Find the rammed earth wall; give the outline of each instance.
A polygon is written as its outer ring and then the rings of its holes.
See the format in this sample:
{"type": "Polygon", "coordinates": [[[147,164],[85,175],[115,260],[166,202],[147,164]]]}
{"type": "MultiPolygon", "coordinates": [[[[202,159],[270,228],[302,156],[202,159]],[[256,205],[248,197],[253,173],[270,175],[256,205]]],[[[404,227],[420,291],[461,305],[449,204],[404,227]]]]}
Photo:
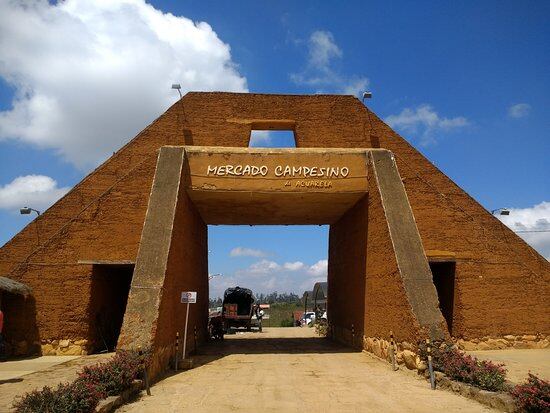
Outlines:
{"type": "MultiPolygon", "coordinates": [[[[30,350],[49,340],[85,340],[90,337],[95,321],[90,309],[92,266],[89,261],[130,262],[136,261],[159,150],[166,145],[196,145],[220,147],[248,147],[251,129],[293,129],[297,148],[386,148],[393,153],[420,236],[421,244],[428,260],[450,260],[455,263],[454,305],[452,315],[452,335],[466,343],[485,342],[512,334],[515,338],[507,343],[522,342],[516,336],[547,336],[550,332],[548,317],[550,306],[550,264],[460,188],[408,143],[354,97],[325,95],[305,96],[221,93],[188,93],[133,139],[0,249],[0,273],[29,285],[33,290],[33,295],[12,318],[21,317],[17,330],[5,333],[8,340],[25,341],[30,350]]],[[[337,257],[331,251],[330,260],[337,260],[352,271],[364,271],[367,286],[363,299],[353,299],[349,311],[363,315],[356,320],[342,316],[342,335],[348,335],[353,323],[356,337],[369,336],[388,340],[391,321],[401,316],[401,327],[393,332],[408,339],[417,335],[420,327],[407,314],[407,306],[414,305],[409,294],[391,280],[400,264],[391,253],[391,241],[369,230],[367,234],[357,233],[351,237],[360,240],[367,237],[367,250],[359,251],[352,244],[337,257]],[[397,304],[370,316],[368,304],[377,290],[389,301],[397,304]],[[378,248],[371,240],[380,242],[378,248]]],[[[353,221],[370,220],[372,215],[362,218],[360,211],[349,211],[339,219],[353,221]]],[[[370,196],[361,202],[376,211],[376,199],[370,196]]],[[[344,238],[336,220],[331,230],[336,238],[344,238]]],[[[384,225],[375,219],[370,225],[371,230],[384,225]]],[[[350,288],[349,293],[355,297],[357,291],[350,288]]]]}

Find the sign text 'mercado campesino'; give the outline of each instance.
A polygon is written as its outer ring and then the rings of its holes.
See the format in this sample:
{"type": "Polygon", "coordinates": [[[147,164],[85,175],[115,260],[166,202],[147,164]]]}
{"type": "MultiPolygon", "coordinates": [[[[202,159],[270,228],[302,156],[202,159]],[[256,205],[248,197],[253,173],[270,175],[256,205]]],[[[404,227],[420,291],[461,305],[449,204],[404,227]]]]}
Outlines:
{"type": "MultiPolygon", "coordinates": [[[[326,167],[278,165],[273,170],[274,176],[284,178],[322,178],[326,179],[335,178],[346,178],[349,174],[349,167],[326,167]]],[[[214,166],[208,165],[207,170],[207,176],[260,176],[264,177],[269,175],[270,171],[269,167],[264,165],[260,166],[250,165],[234,165],[228,164],[226,165],[218,165],[214,166]]]]}

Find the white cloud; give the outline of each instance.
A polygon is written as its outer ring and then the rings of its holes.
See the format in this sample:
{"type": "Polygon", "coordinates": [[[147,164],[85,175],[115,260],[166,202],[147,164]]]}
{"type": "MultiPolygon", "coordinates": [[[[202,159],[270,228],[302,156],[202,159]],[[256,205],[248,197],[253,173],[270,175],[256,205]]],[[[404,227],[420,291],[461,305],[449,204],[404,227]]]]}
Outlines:
{"type": "Polygon", "coordinates": [[[420,136],[420,143],[426,145],[435,142],[434,134],[437,132],[447,132],[468,126],[470,123],[465,117],[461,116],[451,118],[441,117],[434,109],[431,105],[424,104],[414,108],[405,108],[399,114],[388,116],[385,120],[391,127],[407,133],[420,136]]]}
{"type": "Polygon", "coordinates": [[[245,268],[237,270],[232,274],[226,274],[222,277],[218,277],[212,280],[211,285],[211,296],[221,296],[225,288],[238,285],[252,289],[256,293],[269,293],[276,290],[280,292],[292,292],[301,295],[305,289],[311,290],[315,282],[320,281],[326,281],[328,260],[320,260],[310,266],[301,261],[279,263],[272,260],[262,259],[252,264],[245,268]]]}
{"type": "Polygon", "coordinates": [[[0,209],[10,210],[18,213],[18,209],[27,206],[43,211],[49,207],[66,193],[71,188],[65,187],[60,188],[55,180],[50,177],[41,175],[28,175],[15,178],[12,182],[0,187],[0,209]]]}
{"type": "Polygon", "coordinates": [[[328,272],[328,260],[324,259],[326,260],[319,260],[319,261],[308,268],[308,273],[312,275],[317,277],[322,276],[326,276],[328,272]]]}
{"type": "Polygon", "coordinates": [[[308,53],[308,59],[306,67],[300,73],[292,73],[290,77],[293,82],[300,85],[304,85],[317,88],[317,93],[325,93],[325,89],[334,92],[354,95],[358,96],[366,89],[369,84],[369,80],[365,77],[355,76],[347,77],[342,75],[332,67],[334,60],[343,58],[343,52],[336,42],[332,33],[328,31],[323,31],[319,30],[312,33],[307,41],[308,53]]]}
{"type": "Polygon", "coordinates": [[[341,92],[347,95],[362,96],[362,93],[368,90],[369,80],[363,77],[358,78],[352,78],[348,80],[346,85],[343,88],[341,92]]]}
{"type": "Polygon", "coordinates": [[[332,58],[340,58],[343,56],[343,52],[335,42],[333,34],[328,31],[315,31],[310,35],[309,42],[309,63],[322,69],[326,69],[330,64],[332,58]]]}
{"type": "Polygon", "coordinates": [[[273,261],[264,259],[258,262],[252,264],[245,270],[238,271],[237,273],[244,274],[250,274],[254,275],[263,276],[280,270],[281,266],[277,263],[273,261]]]}
{"type": "MultiPolygon", "coordinates": [[[[498,218],[513,231],[550,231],[550,202],[545,201],[528,208],[509,208],[510,214],[506,216],[504,215],[498,215],[498,218]]],[[[521,237],[542,255],[546,258],[550,260],[550,232],[520,232],[517,234],[521,237]]]]}
{"type": "Polygon", "coordinates": [[[297,262],[287,262],[283,264],[283,268],[290,271],[297,271],[302,269],[305,267],[306,267],[304,263],[299,261],[295,261],[297,262]]]}
{"type": "Polygon", "coordinates": [[[0,139],[14,139],[43,148],[53,148],[66,159],[82,169],[94,166],[132,137],[176,100],[178,94],[169,88],[172,83],[181,83],[183,93],[190,90],[214,90],[247,91],[246,79],[240,75],[231,58],[229,45],[220,40],[210,25],[160,11],[141,0],[106,1],[102,0],[69,0],[50,4],[46,1],[0,1],[0,76],[16,89],[11,109],[0,113],[0,139]]]}
{"type": "Polygon", "coordinates": [[[512,118],[520,118],[524,117],[528,115],[531,109],[530,105],[526,103],[520,103],[512,105],[508,109],[508,116],[512,118]]]}
{"type": "Polygon", "coordinates": [[[258,249],[247,248],[243,247],[236,247],[231,250],[229,255],[232,257],[264,257],[268,255],[266,252],[258,249]]]}

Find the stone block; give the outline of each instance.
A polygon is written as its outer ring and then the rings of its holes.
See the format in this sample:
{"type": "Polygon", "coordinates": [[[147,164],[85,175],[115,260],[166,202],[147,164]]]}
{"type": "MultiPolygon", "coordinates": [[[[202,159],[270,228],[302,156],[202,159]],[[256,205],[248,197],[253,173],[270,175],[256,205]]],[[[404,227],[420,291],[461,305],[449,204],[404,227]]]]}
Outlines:
{"type": "Polygon", "coordinates": [[[404,350],[402,353],[403,360],[405,364],[405,365],[408,369],[412,370],[416,369],[416,354],[409,350],[404,350]]]}
{"type": "Polygon", "coordinates": [[[537,341],[537,348],[541,349],[545,349],[550,347],[550,340],[546,339],[542,340],[541,339],[538,343],[537,341]]]}
{"type": "Polygon", "coordinates": [[[73,356],[78,356],[82,354],[82,349],[80,346],[76,345],[70,345],[67,347],[62,349],[62,355],[73,356]]]}
{"type": "Polygon", "coordinates": [[[476,347],[477,350],[493,350],[494,348],[492,345],[487,342],[481,342],[477,344],[476,347]]]}
{"type": "Polygon", "coordinates": [[[535,335],[523,335],[522,338],[523,341],[535,341],[537,338],[537,336],[535,335]]]}
{"type": "Polygon", "coordinates": [[[45,344],[41,345],[41,354],[44,356],[49,356],[56,355],[56,351],[52,344],[50,342],[49,344],[45,344]]]}
{"type": "Polygon", "coordinates": [[[60,340],[59,343],[59,347],[62,349],[69,347],[70,343],[70,340],[66,340],[68,339],[64,340],[60,340]]]}
{"type": "Polygon", "coordinates": [[[477,345],[474,343],[473,342],[460,339],[460,340],[457,341],[457,345],[459,346],[459,349],[467,351],[472,351],[477,350],[477,345]]]}
{"type": "Polygon", "coordinates": [[[426,362],[422,361],[417,361],[417,370],[421,373],[427,370],[427,366],[426,362]]]}
{"type": "MultiPolygon", "coordinates": [[[[492,350],[496,349],[504,349],[508,347],[508,343],[506,340],[500,339],[490,339],[485,342],[485,344],[490,348],[487,348],[492,350]]],[[[479,346],[477,348],[481,349],[479,346]]]]}

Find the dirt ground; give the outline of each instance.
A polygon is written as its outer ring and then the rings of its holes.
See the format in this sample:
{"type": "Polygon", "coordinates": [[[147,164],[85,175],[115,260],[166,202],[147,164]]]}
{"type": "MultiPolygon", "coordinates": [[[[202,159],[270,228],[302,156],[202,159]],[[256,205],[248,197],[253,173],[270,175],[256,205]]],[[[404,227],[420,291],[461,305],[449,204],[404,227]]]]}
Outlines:
{"type": "Polygon", "coordinates": [[[330,412],[427,412],[436,408],[447,412],[473,412],[492,411],[478,403],[446,391],[430,389],[428,382],[410,373],[392,372],[389,365],[365,353],[356,352],[318,337],[308,328],[265,328],[263,333],[251,332],[228,336],[224,342],[214,342],[201,349],[197,359],[200,366],[188,371],[172,374],[152,387],[152,396],[143,395],[136,401],[119,409],[118,412],[152,412],[156,413],[189,411],[196,412],[330,412]]]}
{"type": "Polygon", "coordinates": [[[63,383],[71,381],[77,377],[77,373],[83,366],[95,364],[112,356],[113,352],[109,354],[93,355],[81,357],[51,356],[39,357],[0,363],[0,377],[3,370],[4,372],[4,379],[0,380],[0,412],[4,413],[10,411],[14,398],[32,390],[46,386],[55,387],[59,383],[63,383]]]}
{"type": "Polygon", "coordinates": [[[541,378],[548,380],[550,379],[550,349],[505,349],[503,350],[471,351],[468,354],[472,354],[480,359],[489,360],[498,363],[504,363],[507,370],[507,378],[514,383],[523,383],[526,379],[529,372],[535,374],[541,378]]]}

